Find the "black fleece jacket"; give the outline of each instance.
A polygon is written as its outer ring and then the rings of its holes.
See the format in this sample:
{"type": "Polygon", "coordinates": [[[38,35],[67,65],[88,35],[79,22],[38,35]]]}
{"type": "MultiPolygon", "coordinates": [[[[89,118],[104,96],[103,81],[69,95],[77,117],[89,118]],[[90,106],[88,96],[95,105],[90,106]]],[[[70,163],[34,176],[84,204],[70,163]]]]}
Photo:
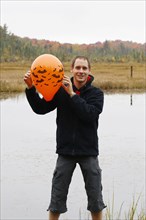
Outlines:
{"type": "Polygon", "coordinates": [[[91,84],[94,78],[90,75],[87,82],[85,86],[83,86],[79,91],[73,84],[73,89],[76,94],[72,97],[69,96],[65,90],[61,87],[52,100],[48,102],[41,98],[36,91],[35,86],[30,89],[26,89],[26,95],[29,103],[34,112],[38,114],[45,114],[57,108],[57,121],[56,119],[57,126],[56,137],[57,141],[56,152],[61,155],[70,155],[74,156],[78,155],[87,156],[96,156],[99,154],[98,145],[98,137],[97,132],[99,115],[102,111],[103,107],[103,102],[104,98],[103,93],[100,89],[94,87],[91,84]]]}

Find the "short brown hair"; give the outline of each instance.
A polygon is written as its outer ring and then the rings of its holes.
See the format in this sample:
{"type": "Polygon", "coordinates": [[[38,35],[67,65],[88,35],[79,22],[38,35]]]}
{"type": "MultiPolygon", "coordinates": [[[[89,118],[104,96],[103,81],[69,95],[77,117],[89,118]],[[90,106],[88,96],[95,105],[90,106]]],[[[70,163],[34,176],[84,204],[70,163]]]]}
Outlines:
{"type": "Polygon", "coordinates": [[[78,59],[82,59],[86,60],[88,64],[89,69],[90,71],[91,67],[89,59],[85,56],[76,56],[72,61],[71,67],[74,68],[75,61],[78,59]]]}

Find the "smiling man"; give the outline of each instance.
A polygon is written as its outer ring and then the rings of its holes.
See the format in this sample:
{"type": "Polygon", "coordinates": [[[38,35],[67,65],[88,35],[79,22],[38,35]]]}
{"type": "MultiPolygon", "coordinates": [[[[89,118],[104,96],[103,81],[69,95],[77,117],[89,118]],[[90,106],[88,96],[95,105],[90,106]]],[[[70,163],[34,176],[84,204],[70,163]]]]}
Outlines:
{"type": "Polygon", "coordinates": [[[102,220],[102,210],[106,207],[103,202],[102,194],[101,171],[98,160],[99,149],[98,144],[98,137],[97,133],[99,116],[103,108],[103,92],[99,89],[91,85],[94,78],[90,73],[90,68],[91,70],[89,59],[83,56],[77,56],[72,62],[71,71],[73,75],[71,79],[67,76],[64,76],[62,86],[55,96],[54,99],[48,102],[40,98],[31,81],[30,72],[25,74],[24,80],[28,87],[26,90],[26,96],[34,112],[38,114],[45,114],[57,108],[57,141],[56,152],[58,156],[53,176],[51,198],[50,204],[48,208],[49,214],[49,220],[58,220],[61,213],[67,212],[66,202],[70,183],[76,164],[79,164],[83,175],[88,201],[88,205],[87,209],[91,212],[92,220],[102,220]]]}

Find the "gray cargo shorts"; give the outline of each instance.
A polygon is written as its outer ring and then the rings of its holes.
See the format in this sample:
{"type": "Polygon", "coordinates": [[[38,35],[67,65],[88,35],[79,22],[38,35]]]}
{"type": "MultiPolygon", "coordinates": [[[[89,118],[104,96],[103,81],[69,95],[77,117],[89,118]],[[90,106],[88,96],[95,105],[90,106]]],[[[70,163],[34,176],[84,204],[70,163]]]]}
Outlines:
{"type": "Polygon", "coordinates": [[[81,169],[83,176],[85,184],[86,194],[87,192],[88,204],[87,209],[92,212],[98,212],[105,208],[106,207],[103,202],[102,193],[101,174],[101,170],[99,166],[98,159],[96,156],[63,156],[59,155],[57,161],[55,170],[53,175],[52,184],[51,199],[50,204],[47,210],[47,211],[51,210],[53,212],[59,213],[63,213],[67,211],[66,203],[69,187],[73,173],[77,163],[78,163],[81,169]]]}

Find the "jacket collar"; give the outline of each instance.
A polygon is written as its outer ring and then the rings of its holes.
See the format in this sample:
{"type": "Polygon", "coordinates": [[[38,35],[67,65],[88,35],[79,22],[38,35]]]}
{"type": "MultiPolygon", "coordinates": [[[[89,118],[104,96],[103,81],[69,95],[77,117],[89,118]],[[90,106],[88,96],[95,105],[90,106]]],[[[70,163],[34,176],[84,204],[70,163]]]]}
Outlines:
{"type": "Polygon", "coordinates": [[[80,95],[80,93],[86,89],[86,87],[87,89],[89,85],[90,86],[94,79],[94,77],[93,76],[89,74],[87,80],[86,84],[79,89],[76,88],[73,82],[73,76],[71,79],[73,85],[73,89],[76,94],[80,95]]]}

